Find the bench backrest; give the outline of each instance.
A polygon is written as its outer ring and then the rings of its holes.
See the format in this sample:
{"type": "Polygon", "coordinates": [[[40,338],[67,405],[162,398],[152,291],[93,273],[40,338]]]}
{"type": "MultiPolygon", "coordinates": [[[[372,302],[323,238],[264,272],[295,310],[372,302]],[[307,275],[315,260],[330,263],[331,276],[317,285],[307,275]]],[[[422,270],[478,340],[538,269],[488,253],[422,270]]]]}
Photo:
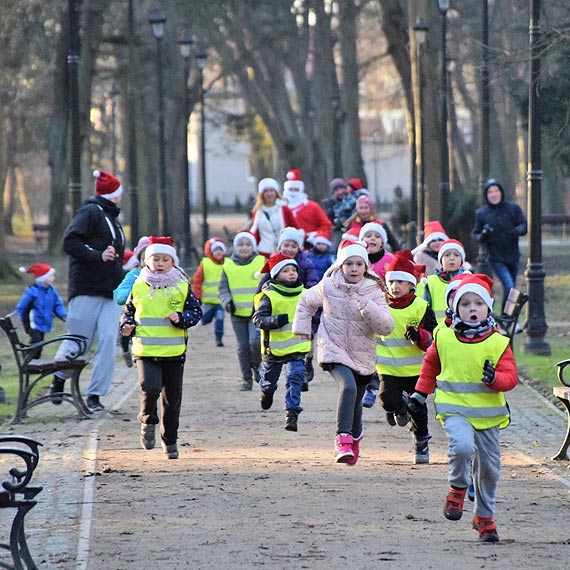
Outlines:
{"type": "Polygon", "coordinates": [[[517,289],[511,288],[508,294],[503,311],[503,315],[504,314],[511,317],[515,316],[518,308],[519,314],[526,301],[523,297],[527,297],[517,289]]]}
{"type": "Polygon", "coordinates": [[[24,364],[22,348],[26,346],[20,341],[18,334],[18,329],[24,329],[17,313],[14,312],[0,318],[0,327],[5,333],[9,341],[15,357],[19,369],[24,364]]]}

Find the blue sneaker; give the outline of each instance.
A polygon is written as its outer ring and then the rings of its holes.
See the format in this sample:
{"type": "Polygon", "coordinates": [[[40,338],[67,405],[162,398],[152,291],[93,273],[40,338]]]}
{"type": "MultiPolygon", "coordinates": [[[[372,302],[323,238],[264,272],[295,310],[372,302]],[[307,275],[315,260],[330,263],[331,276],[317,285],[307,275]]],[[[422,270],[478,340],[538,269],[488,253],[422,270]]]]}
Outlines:
{"type": "Polygon", "coordinates": [[[367,389],[363,397],[362,402],[363,407],[368,408],[372,408],[374,405],[376,401],[377,396],[375,391],[367,389]]]}

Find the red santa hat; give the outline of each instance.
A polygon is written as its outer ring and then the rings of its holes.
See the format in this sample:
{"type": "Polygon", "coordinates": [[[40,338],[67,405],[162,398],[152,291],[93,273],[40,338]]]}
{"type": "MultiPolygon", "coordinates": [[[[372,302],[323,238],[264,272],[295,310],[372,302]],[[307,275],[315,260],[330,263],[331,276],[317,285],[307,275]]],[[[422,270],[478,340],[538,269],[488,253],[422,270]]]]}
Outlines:
{"type": "Polygon", "coordinates": [[[491,312],[492,311],[493,305],[492,289],[493,285],[493,279],[487,275],[481,274],[468,274],[461,279],[455,293],[453,300],[453,310],[456,314],[459,301],[464,294],[469,292],[477,294],[485,303],[491,312]]]}
{"type": "Polygon", "coordinates": [[[401,250],[396,252],[394,257],[386,268],[386,281],[406,281],[411,283],[416,286],[419,277],[424,270],[425,272],[425,266],[414,263],[412,253],[410,250],[401,250]]]}
{"type": "Polygon", "coordinates": [[[363,179],[358,177],[353,178],[348,180],[349,190],[350,193],[353,193],[358,190],[365,189],[365,185],[363,179]]]}
{"type": "Polygon", "coordinates": [[[310,239],[310,243],[314,246],[321,244],[328,245],[326,246],[331,247],[332,243],[331,242],[325,235],[318,233],[315,236],[310,239]]]}
{"type": "Polygon", "coordinates": [[[305,234],[304,230],[291,227],[284,227],[280,232],[278,240],[277,248],[279,249],[284,241],[293,241],[297,243],[300,249],[303,249],[305,234]]]}
{"type": "Polygon", "coordinates": [[[340,244],[337,254],[337,259],[336,261],[337,265],[341,265],[350,257],[357,256],[362,258],[367,266],[369,265],[369,260],[365,242],[345,240],[340,244]]]}
{"type": "Polygon", "coordinates": [[[40,283],[43,283],[54,275],[55,275],[55,269],[50,266],[51,265],[40,263],[35,263],[27,268],[23,267],[19,267],[19,271],[23,273],[28,273],[33,275],[35,280],[40,283]]]}
{"type": "Polygon", "coordinates": [[[354,228],[349,229],[342,234],[341,238],[342,240],[357,241],[361,241],[359,238],[360,231],[358,228],[354,227],[354,228]]]}
{"type": "Polygon", "coordinates": [[[459,241],[454,239],[448,239],[444,241],[438,252],[438,260],[441,264],[442,255],[447,251],[451,250],[455,250],[459,253],[461,257],[462,263],[465,262],[465,252],[463,244],[459,241]]]}
{"type": "Polygon", "coordinates": [[[276,278],[280,271],[285,267],[289,265],[293,265],[298,268],[297,262],[292,258],[281,253],[276,253],[271,256],[267,261],[261,271],[261,273],[269,273],[272,278],[276,278]]]}
{"type": "Polygon", "coordinates": [[[424,223],[424,236],[423,245],[427,245],[433,241],[439,240],[444,241],[448,240],[449,238],[439,221],[429,221],[424,223]]]}
{"type": "Polygon", "coordinates": [[[275,179],[271,178],[264,178],[258,182],[258,191],[259,195],[268,189],[272,189],[279,193],[280,192],[280,188],[278,183],[275,179]]]}
{"type": "Polygon", "coordinates": [[[446,289],[445,294],[446,304],[449,308],[451,306],[450,303],[452,299],[455,292],[463,279],[471,273],[461,273],[461,274],[454,276],[451,280],[446,289]]]}
{"type": "Polygon", "coordinates": [[[256,238],[254,234],[247,230],[240,230],[235,236],[232,243],[234,250],[236,250],[241,239],[245,239],[249,240],[255,253],[257,250],[257,242],[256,238]]]}
{"type": "Polygon", "coordinates": [[[180,264],[174,244],[173,238],[169,236],[149,236],[149,244],[145,251],[145,260],[156,254],[162,254],[169,255],[173,260],[175,265],[180,264]]]}
{"type": "Polygon", "coordinates": [[[96,179],[96,184],[95,186],[96,194],[107,199],[111,199],[119,197],[123,193],[123,189],[119,180],[114,176],[104,171],[94,170],[93,175],[96,179]]]}
{"type": "Polygon", "coordinates": [[[122,262],[122,266],[124,270],[128,270],[126,267],[129,262],[133,257],[134,255],[134,251],[132,250],[125,250],[123,255],[122,262]]]}
{"type": "Polygon", "coordinates": [[[286,191],[292,188],[298,188],[300,192],[305,192],[305,186],[302,178],[300,169],[290,169],[287,173],[286,177],[287,179],[283,186],[286,191]]]}
{"type": "Polygon", "coordinates": [[[384,245],[387,243],[387,234],[382,224],[379,221],[369,222],[363,225],[359,233],[359,240],[363,241],[365,234],[369,232],[374,232],[380,235],[380,239],[381,238],[384,245]]]}

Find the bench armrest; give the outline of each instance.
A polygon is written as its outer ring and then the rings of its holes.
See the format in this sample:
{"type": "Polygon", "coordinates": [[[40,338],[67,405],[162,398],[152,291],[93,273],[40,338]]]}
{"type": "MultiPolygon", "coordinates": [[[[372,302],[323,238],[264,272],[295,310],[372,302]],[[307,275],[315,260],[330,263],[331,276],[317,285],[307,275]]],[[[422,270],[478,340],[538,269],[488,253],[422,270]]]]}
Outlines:
{"type": "Polygon", "coordinates": [[[21,491],[25,489],[31,480],[34,471],[37,465],[38,459],[37,455],[29,451],[20,448],[0,447],[0,455],[9,455],[21,457],[25,464],[25,470],[23,471],[15,467],[9,468],[9,473],[13,479],[9,480],[5,480],[0,483],[1,487],[12,493],[21,491]]]}
{"type": "Polygon", "coordinates": [[[565,386],[570,387],[570,380],[564,378],[564,370],[569,364],[570,366],[570,359],[566,359],[559,362],[554,365],[557,367],[557,376],[560,383],[565,386]]]}
{"type": "Polygon", "coordinates": [[[40,348],[53,343],[66,341],[67,340],[75,343],[78,349],[77,352],[69,353],[65,358],[70,361],[75,359],[87,350],[87,337],[80,335],[68,334],[64,334],[46,340],[31,344],[21,348],[26,364],[31,360],[30,356],[35,349],[40,348]]]}

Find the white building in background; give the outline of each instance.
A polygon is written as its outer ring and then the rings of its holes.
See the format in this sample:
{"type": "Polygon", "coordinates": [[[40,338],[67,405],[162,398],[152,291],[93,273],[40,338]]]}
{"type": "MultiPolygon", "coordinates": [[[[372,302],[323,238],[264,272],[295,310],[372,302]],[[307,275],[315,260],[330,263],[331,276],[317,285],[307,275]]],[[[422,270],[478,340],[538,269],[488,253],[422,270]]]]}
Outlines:
{"type": "MultiPolygon", "coordinates": [[[[234,206],[237,197],[242,205],[249,204],[257,192],[257,180],[251,175],[249,157],[250,149],[247,143],[235,137],[227,130],[208,120],[208,111],[206,106],[206,176],[208,200],[210,204],[217,200],[222,206],[234,206]]],[[[380,137],[362,139],[362,148],[364,167],[368,182],[368,188],[378,204],[391,204],[394,199],[394,189],[398,186],[402,189],[404,198],[410,195],[411,166],[409,145],[394,143],[383,143],[380,137]]],[[[192,209],[197,212],[201,209],[199,146],[200,126],[200,114],[196,112],[191,116],[189,138],[189,153],[192,209]]],[[[392,111],[382,117],[384,133],[389,134],[404,127],[402,112],[392,111]]],[[[394,140],[391,136],[386,138],[394,140]]]]}

